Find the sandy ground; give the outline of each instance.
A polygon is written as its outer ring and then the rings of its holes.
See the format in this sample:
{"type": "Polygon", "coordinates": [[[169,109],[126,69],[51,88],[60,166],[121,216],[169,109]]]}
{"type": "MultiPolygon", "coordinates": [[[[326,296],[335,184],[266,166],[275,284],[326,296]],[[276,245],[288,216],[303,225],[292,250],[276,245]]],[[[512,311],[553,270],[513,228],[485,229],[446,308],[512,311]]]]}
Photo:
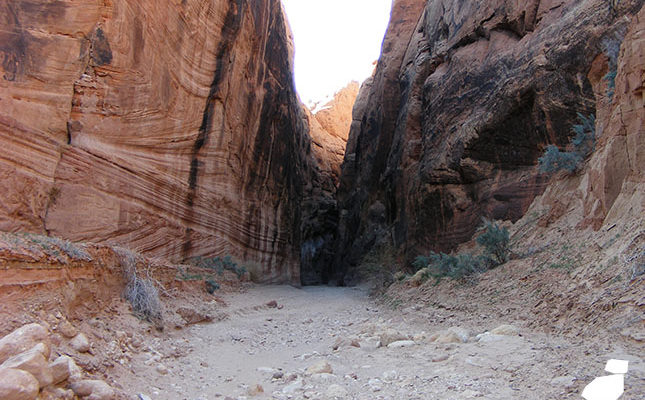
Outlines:
{"type": "Polygon", "coordinates": [[[392,304],[372,299],[360,288],[310,287],[299,289],[287,286],[253,286],[225,296],[226,308],[213,301],[211,312],[218,314],[222,320],[148,335],[138,350],[129,356],[128,371],[113,377],[126,393],[146,399],[308,399],[579,399],[583,388],[595,377],[606,375],[603,369],[608,358],[629,359],[630,368],[625,380],[625,393],[621,399],[642,399],[645,392],[645,351],[636,347],[625,348],[610,341],[557,337],[531,331],[519,321],[503,321],[487,317],[484,310],[477,316],[426,305],[392,304]],[[433,333],[456,326],[468,338],[466,343],[431,343],[433,333]],[[475,336],[503,324],[514,324],[519,330],[519,336],[489,336],[479,341],[475,336]],[[393,339],[410,339],[399,344],[406,347],[377,347],[380,338],[382,344],[393,339]],[[307,369],[318,364],[318,373],[307,369]],[[267,305],[273,299],[277,304],[267,305]]]}

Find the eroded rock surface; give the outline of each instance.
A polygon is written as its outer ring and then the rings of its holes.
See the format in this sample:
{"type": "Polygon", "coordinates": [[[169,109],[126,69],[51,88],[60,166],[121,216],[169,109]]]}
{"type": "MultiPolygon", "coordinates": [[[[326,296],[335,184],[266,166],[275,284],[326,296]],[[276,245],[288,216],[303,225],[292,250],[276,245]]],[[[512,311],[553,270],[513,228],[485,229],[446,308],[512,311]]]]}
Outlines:
{"type": "MultiPolygon", "coordinates": [[[[643,5],[643,1],[611,2],[592,0],[582,2],[566,1],[450,1],[396,0],[374,78],[363,85],[356,104],[339,190],[340,223],[337,245],[339,277],[350,272],[368,248],[389,243],[405,255],[407,261],[431,249],[446,251],[471,238],[482,216],[515,221],[524,214],[535,197],[544,191],[548,177],[539,174],[535,164],[549,143],[565,148],[573,135],[572,126],[577,123],[577,112],[587,116],[596,112],[597,92],[594,88],[594,64],[608,64],[603,43],[623,31],[643,5]]],[[[633,98],[640,98],[638,71],[632,71],[629,85],[633,98]]],[[[618,76],[617,93],[622,90],[618,76]]]]}
{"type": "Polygon", "coordinates": [[[19,0],[0,4],[0,143],[4,149],[0,157],[0,230],[51,234],[78,241],[121,243],[147,254],[179,260],[195,256],[230,254],[257,266],[257,276],[263,280],[299,282],[301,200],[314,172],[308,157],[310,143],[302,110],[293,87],[291,38],[279,0],[261,1],[188,0],[180,2],[119,0],[108,2],[33,1],[19,0]]]}

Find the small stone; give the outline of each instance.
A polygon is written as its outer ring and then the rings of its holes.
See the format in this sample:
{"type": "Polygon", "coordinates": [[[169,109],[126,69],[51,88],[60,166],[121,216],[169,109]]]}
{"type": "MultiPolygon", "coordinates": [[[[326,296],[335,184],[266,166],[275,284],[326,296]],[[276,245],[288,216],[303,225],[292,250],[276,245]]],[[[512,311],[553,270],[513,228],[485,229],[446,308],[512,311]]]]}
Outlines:
{"type": "Polygon", "coordinates": [[[301,379],[299,379],[286,386],[282,389],[282,393],[287,394],[292,394],[299,390],[303,388],[303,383],[301,379]]]}
{"type": "Polygon", "coordinates": [[[401,341],[396,341],[391,343],[386,346],[389,348],[401,348],[414,346],[416,344],[414,341],[410,340],[399,340],[401,341]]]}
{"type": "Polygon", "coordinates": [[[398,341],[403,341],[408,339],[408,337],[400,332],[393,329],[387,329],[379,334],[379,338],[381,342],[381,346],[385,347],[390,345],[392,343],[398,341]]]}
{"type": "Polygon", "coordinates": [[[432,358],[432,362],[439,362],[447,360],[449,357],[449,355],[447,354],[441,354],[443,355],[439,355],[432,358]]]}
{"type": "Polygon", "coordinates": [[[247,394],[250,396],[256,396],[262,393],[264,393],[264,390],[262,386],[258,384],[254,384],[256,385],[252,385],[247,391],[247,394]]]}
{"type": "Polygon", "coordinates": [[[138,393],[138,399],[141,400],[152,400],[148,395],[140,393],[139,395],[138,393]]]}
{"type": "Polygon", "coordinates": [[[369,352],[374,351],[380,347],[381,347],[382,343],[381,343],[380,339],[379,339],[375,337],[369,337],[359,342],[359,345],[362,350],[369,352]]]}
{"type": "Polygon", "coordinates": [[[35,323],[22,326],[11,333],[0,339],[0,364],[9,358],[33,348],[37,343],[43,343],[46,348],[44,355],[47,360],[50,355],[50,344],[47,329],[41,325],[35,323]]]}
{"type": "Polygon", "coordinates": [[[373,392],[377,392],[382,390],[383,386],[381,381],[379,379],[373,378],[368,381],[368,385],[373,392]]]}
{"type": "Polygon", "coordinates": [[[78,333],[69,343],[72,348],[80,353],[85,353],[89,351],[90,349],[90,344],[89,340],[85,334],[83,333],[78,333]]]}
{"type": "Polygon", "coordinates": [[[162,364],[158,364],[155,368],[158,373],[162,375],[167,375],[169,371],[167,367],[166,366],[162,364]]]}
{"type": "Polygon", "coordinates": [[[43,344],[38,344],[31,349],[15,356],[5,361],[0,367],[5,368],[12,368],[22,370],[28,372],[36,378],[41,388],[50,385],[53,380],[52,372],[42,352],[45,347],[43,344]]]}
{"type": "Polygon", "coordinates": [[[176,311],[177,314],[180,315],[187,325],[212,322],[214,318],[206,312],[200,311],[193,308],[185,307],[179,307],[176,311]]]}
{"type": "Polygon", "coordinates": [[[266,303],[266,307],[271,308],[277,308],[278,306],[278,304],[276,300],[272,300],[266,303]]]}
{"type": "Polygon", "coordinates": [[[397,380],[398,379],[398,375],[397,371],[393,370],[389,371],[385,371],[382,375],[383,380],[386,382],[392,382],[397,380]]]}
{"type": "Polygon", "coordinates": [[[328,388],[326,392],[326,396],[329,398],[343,398],[343,399],[348,395],[348,391],[343,387],[337,384],[333,384],[328,387],[328,388]]]}
{"type": "Polygon", "coordinates": [[[82,397],[89,396],[87,400],[113,400],[115,396],[115,392],[108,384],[101,380],[80,380],[82,381],[75,382],[70,385],[70,388],[77,396],[82,397]]]}
{"type": "Polygon", "coordinates": [[[494,335],[515,336],[519,336],[519,330],[515,326],[509,325],[501,325],[489,332],[494,335]]]}
{"type": "Polygon", "coordinates": [[[50,386],[43,389],[40,394],[40,400],[74,400],[74,392],[67,389],[50,386]]]}
{"type": "Polygon", "coordinates": [[[74,337],[78,334],[78,330],[68,321],[67,320],[63,320],[58,326],[58,330],[64,337],[69,339],[74,337]]]}
{"type": "Polygon", "coordinates": [[[272,379],[280,379],[284,377],[284,373],[280,371],[276,371],[278,372],[274,372],[272,376],[272,379]]]}
{"type": "Polygon", "coordinates": [[[325,360],[322,360],[308,367],[306,371],[307,374],[310,375],[325,373],[332,374],[333,370],[330,364],[325,360]]]}
{"type": "Polygon", "coordinates": [[[553,378],[550,383],[554,386],[559,387],[561,387],[567,389],[573,387],[575,384],[575,377],[569,376],[561,376],[559,377],[553,378]]]}
{"type": "Polygon", "coordinates": [[[39,390],[39,384],[36,378],[28,372],[22,370],[7,368],[0,368],[0,399],[7,400],[33,400],[38,396],[39,390]]]}
{"type": "Polygon", "coordinates": [[[506,338],[502,335],[491,334],[490,332],[485,332],[485,333],[477,335],[476,338],[479,343],[488,343],[493,342],[502,341],[506,338]]]}
{"type": "Polygon", "coordinates": [[[449,328],[449,329],[435,333],[429,339],[430,342],[443,343],[463,343],[467,342],[470,336],[469,332],[463,328],[453,327],[449,328]]]}

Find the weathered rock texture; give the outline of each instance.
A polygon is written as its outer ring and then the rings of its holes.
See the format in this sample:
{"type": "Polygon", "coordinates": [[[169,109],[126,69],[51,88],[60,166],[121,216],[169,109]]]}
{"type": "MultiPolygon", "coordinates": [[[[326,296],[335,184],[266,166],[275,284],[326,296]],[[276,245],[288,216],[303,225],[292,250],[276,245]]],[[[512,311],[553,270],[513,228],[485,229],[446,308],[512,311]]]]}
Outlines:
{"type": "Polygon", "coordinates": [[[352,119],[352,110],[359,88],[358,83],[353,82],[335,94],[334,98],[314,114],[305,108],[306,121],[312,141],[313,169],[312,180],[306,192],[308,195],[302,204],[303,220],[301,227],[302,236],[301,255],[301,279],[303,284],[326,283],[330,278],[330,269],[333,263],[333,246],[338,219],[338,209],[335,195],[339,184],[341,168],[352,119]]]}
{"type": "Polygon", "coordinates": [[[643,6],[643,0],[612,2],[598,0],[576,1],[517,1],[398,0],[393,3],[392,16],[375,75],[362,89],[356,104],[339,191],[340,220],[338,246],[340,276],[374,245],[392,243],[408,260],[429,249],[448,250],[471,238],[482,216],[515,221],[521,217],[536,196],[543,192],[548,178],[539,174],[536,165],[547,144],[566,145],[573,134],[571,128],[577,121],[576,112],[588,115],[596,111],[596,98],[590,75],[595,62],[602,56],[604,40],[615,36],[643,6]]]}
{"type": "Polygon", "coordinates": [[[145,253],[179,260],[194,256],[228,254],[258,264],[258,276],[266,281],[299,281],[300,224],[301,214],[299,205],[312,170],[308,157],[310,142],[300,104],[293,88],[290,35],[279,1],[221,0],[146,1],[116,0],[107,2],[58,0],[48,1],[20,0],[0,3],[0,143],[4,149],[0,154],[0,230],[46,233],[79,241],[122,243],[145,253]]]}

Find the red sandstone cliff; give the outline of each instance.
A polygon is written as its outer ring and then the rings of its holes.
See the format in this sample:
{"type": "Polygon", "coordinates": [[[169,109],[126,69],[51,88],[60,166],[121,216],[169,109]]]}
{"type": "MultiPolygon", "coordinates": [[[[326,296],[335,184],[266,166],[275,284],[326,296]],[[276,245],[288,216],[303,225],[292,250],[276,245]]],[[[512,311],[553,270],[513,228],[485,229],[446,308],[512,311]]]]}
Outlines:
{"type": "Polygon", "coordinates": [[[218,0],[148,1],[131,0],[91,1],[16,1],[0,3],[0,143],[4,149],[0,154],[0,230],[45,233],[74,240],[121,243],[148,254],[178,260],[200,255],[230,254],[257,265],[262,280],[299,282],[300,206],[315,171],[308,152],[310,141],[300,103],[294,91],[291,66],[292,48],[280,1],[218,0]]]}
{"type": "Polygon", "coordinates": [[[336,251],[340,277],[359,262],[362,255],[375,245],[392,244],[408,261],[427,250],[449,250],[471,238],[482,216],[517,221],[546,186],[550,177],[540,174],[535,165],[549,143],[563,147],[570,141],[577,114],[598,114],[605,134],[602,160],[594,156],[584,188],[584,211],[590,215],[585,223],[597,226],[626,187],[638,186],[634,171],[642,168],[632,149],[642,149],[642,119],[637,108],[643,72],[628,61],[626,49],[621,57],[624,71],[631,71],[626,85],[617,77],[617,102],[607,120],[600,115],[606,84],[597,68],[607,70],[607,57],[603,55],[603,42],[625,30],[642,7],[643,0],[609,2],[597,0],[575,1],[452,1],[396,0],[374,78],[363,85],[355,109],[338,195],[340,214],[336,251]],[[625,85],[629,87],[631,99],[619,94],[625,85]],[[623,113],[631,122],[619,120],[623,113]]]}

